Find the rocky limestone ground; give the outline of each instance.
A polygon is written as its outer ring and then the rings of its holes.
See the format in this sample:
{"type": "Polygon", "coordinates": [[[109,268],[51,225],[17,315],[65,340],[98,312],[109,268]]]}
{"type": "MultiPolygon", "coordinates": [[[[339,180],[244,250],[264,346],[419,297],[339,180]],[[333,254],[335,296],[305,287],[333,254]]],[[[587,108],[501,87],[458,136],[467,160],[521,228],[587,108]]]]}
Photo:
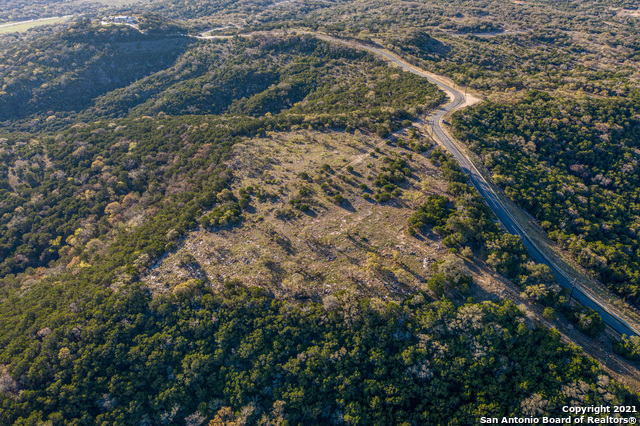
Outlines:
{"type": "Polygon", "coordinates": [[[418,239],[407,234],[407,219],[430,194],[443,194],[447,184],[441,179],[439,170],[429,162],[427,152],[419,153],[374,136],[333,132],[323,133],[302,130],[294,133],[272,134],[264,138],[248,139],[235,147],[234,154],[229,163],[235,177],[232,190],[235,194],[242,188],[260,188],[261,197],[253,195],[240,225],[211,228],[200,228],[187,236],[175,251],[164,258],[143,280],[156,292],[170,291],[176,284],[190,278],[204,279],[215,286],[236,278],[250,285],[265,287],[283,297],[317,298],[354,285],[360,292],[385,298],[402,297],[420,287],[431,276],[433,262],[443,256],[447,251],[436,234],[418,239]],[[380,203],[364,198],[365,194],[372,195],[375,186],[373,181],[383,166],[385,157],[406,159],[412,174],[406,182],[399,184],[402,193],[388,201],[380,203]],[[290,203],[300,198],[310,209],[303,212],[290,203]],[[339,192],[345,200],[338,203],[334,198],[339,192]]]}

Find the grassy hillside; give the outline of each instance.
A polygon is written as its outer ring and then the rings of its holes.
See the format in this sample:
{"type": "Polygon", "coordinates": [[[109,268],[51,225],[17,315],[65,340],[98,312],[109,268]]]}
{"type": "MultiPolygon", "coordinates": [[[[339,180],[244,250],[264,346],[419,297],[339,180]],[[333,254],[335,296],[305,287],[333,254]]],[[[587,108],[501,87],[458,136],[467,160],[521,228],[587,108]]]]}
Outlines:
{"type": "MultiPolygon", "coordinates": [[[[372,135],[299,130],[285,133],[274,132],[263,138],[249,138],[236,144],[227,163],[235,178],[230,190],[246,195],[250,201],[240,226],[203,226],[180,243],[179,248],[153,267],[142,280],[156,291],[168,291],[186,279],[208,277],[219,283],[233,279],[268,289],[281,296],[316,300],[335,291],[356,286],[362,294],[403,296],[422,286],[436,259],[444,255],[446,247],[436,248],[437,243],[417,239],[407,234],[407,220],[430,193],[442,194],[446,188],[436,167],[429,162],[425,154],[385,143],[383,139],[372,135]],[[377,203],[374,198],[379,190],[374,180],[392,158],[405,161],[410,174],[387,202],[377,203]]],[[[420,144],[431,143],[421,138],[420,144]]]]}

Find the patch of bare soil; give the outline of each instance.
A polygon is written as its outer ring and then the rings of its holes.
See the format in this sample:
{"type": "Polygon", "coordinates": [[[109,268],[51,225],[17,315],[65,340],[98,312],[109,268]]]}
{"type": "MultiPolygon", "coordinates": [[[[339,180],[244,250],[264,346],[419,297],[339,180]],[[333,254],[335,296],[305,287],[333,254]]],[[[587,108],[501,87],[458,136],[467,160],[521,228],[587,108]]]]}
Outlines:
{"type": "Polygon", "coordinates": [[[629,9],[618,9],[618,12],[617,12],[619,16],[640,18],[640,9],[633,10],[629,9]]]}
{"type": "Polygon", "coordinates": [[[278,296],[315,299],[342,289],[356,287],[361,294],[375,295],[384,298],[401,298],[419,288],[431,275],[433,261],[447,253],[437,234],[420,241],[406,233],[408,218],[426,199],[429,194],[443,194],[446,186],[437,168],[431,165],[426,157],[376,137],[333,132],[324,133],[301,130],[297,132],[277,134],[264,138],[248,139],[236,146],[229,164],[235,174],[234,193],[244,188],[253,187],[255,192],[239,226],[208,229],[201,228],[186,237],[175,252],[171,253],[143,279],[156,292],[170,291],[174,286],[189,278],[203,279],[215,286],[236,278],[247,284],[267,288],[278,296]],[[365,199],[365,194],[373,194],[375,176],[382,171],[385,157],[405,159],[413,175],[399,185],[403,194],[381,203],[365,199]],[[339,193],[345,199],[342,203],[334,200],[339,193]],[[195,261],[183,262],[188,253],[195,261]],[[298,207],[303,203],[309,206],[305,212],[298,207]]]}

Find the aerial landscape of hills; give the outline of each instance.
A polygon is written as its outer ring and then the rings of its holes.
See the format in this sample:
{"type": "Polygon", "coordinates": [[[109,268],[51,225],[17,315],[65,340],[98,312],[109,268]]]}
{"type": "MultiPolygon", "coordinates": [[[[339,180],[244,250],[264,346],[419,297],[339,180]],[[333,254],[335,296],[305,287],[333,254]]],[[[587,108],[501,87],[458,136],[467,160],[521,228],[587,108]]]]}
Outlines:
{"type": "Polygon", "coordinates": [[[0,424],[15,425],[277,425],[310,424],[469,425],[489,423],[636,423],[640,403],[640,8],[632,1],[424,0],[238,0],[7,0],[0,4],[0,424]]]}

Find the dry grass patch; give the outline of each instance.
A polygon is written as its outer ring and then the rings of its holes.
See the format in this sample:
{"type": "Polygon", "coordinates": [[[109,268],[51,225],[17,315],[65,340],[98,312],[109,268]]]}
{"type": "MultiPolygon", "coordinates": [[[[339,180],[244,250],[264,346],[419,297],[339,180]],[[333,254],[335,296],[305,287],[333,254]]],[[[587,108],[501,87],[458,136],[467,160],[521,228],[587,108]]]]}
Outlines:
{"type": "Polygon", "coordinates": [[[278,296],[315,299],[346,288],[357,288],[360,293],[388,298],[401,297],[419,288],[431,275],[433,261],[443,256],[446,250],[435,233],[423,242],[406,234],[407,219],[431,193],[443,194],[446,184],[439,176],[439,170],[424,156],[371,136],[333,132],[298,131],[287,133],[274,133],[262,138],[248,139],[236,145],[229,165],[235,176],[232,191],[236,194],[249,187],[254,189],[241,224],[234,227],[202,228],[190,233],[175,252],[170,254],[143,279],[157,292],[167,291],[189,278],[203,279],[215,286],[236,278],[248,285],[267,288],[278,296]],[[384,165],[383,157],[405,158],[412,174],[406,181],[398,185],[402,193],[385,202],[379,203],[364,198],[375,189],[373,181],[384,165]],[[192,256],[192,261],[184,262],[186,255],[192,256]]]}
{"type": "Polygon", "coordinates": [[[70,20],[70,17],[54,17],[48,18],[21,22],[0,24],[0,34],[23,32],[29,29],[34,28],[39,26],[56,24],[66,22],[70,20]]]}

